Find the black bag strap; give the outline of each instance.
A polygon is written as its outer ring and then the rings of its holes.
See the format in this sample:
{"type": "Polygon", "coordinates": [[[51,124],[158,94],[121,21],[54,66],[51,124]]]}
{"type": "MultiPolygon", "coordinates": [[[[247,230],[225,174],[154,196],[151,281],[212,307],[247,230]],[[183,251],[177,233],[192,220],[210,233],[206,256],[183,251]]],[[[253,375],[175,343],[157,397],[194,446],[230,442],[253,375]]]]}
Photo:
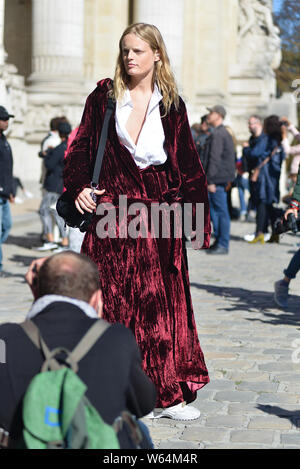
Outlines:
{"type": "Polygon", "coordinates": [[[78,363],[89,351],[110,325],[109,323],[102,319],[98,319],[90,328],[83,337],[75,348],[70,352],[62,347],[55,348],[51,353],[44,341],[38,328],[30,319],[20,324],[20,326],[36,347],[44,353],[45,362],[42,368],[42,372],[48,369],[57,370],[61,368],[61,366],[54,357],[61,352],[65,352],[67,356],[66,362],[71,366],[74,372],[78,372],[78,363]]]}
{"type": "Polygon", "coordinates": [[[96,159],[93,174],[91,185],[94,189],[98,187],[100,173],[105,149],[107,138],[109,122],[112,114],[114,110],[114,103],[113,99],[109,96],[106,110],[103,124],[101,132],[100,141],[98,147],[96,159]]]}

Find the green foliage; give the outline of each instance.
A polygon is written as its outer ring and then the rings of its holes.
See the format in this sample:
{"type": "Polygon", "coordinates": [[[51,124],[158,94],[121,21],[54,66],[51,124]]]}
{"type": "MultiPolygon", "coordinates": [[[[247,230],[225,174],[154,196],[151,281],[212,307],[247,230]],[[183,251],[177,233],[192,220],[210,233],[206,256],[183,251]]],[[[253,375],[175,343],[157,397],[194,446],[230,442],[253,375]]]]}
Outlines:
{"type": "MultiPolygon", "coordinates": [[[[283,0],[283,1],[280,11],[274,15],[275,22],[280,30],[280,35],[282,42],[282,61],[280,66],[276,73],[278,93],[279,97],[284,92],[294,92],[296,87],[292,87],[293,80],[300,79],[300,9],[300,4],[299,0],[283,0]]],[[[298,102],[298,117],[300,122],[300,105],[298,102]]]]}

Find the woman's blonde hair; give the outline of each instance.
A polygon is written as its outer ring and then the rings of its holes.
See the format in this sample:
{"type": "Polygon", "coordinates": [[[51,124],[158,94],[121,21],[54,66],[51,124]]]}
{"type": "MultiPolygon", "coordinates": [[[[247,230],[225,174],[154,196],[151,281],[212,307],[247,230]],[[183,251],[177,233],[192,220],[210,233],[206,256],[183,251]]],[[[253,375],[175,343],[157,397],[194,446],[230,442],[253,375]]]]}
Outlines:
{"type": "Polygon", "coordinates": [[[169,112],[173,102],[177,110],[179,103],[179,98],[174,76],[171,70],[170,62],[164,42],[160,32],[154,25],[143,23],[135,23],[126,28],[121,37],[119,43],[119,54],[116,67],[114,79],[114,85],[113,90],[115,99],[121,99],[129,83],[129,77],[124,66],[122,44],[124,37],[129,34],[134,34],[149,44],[153,52],[157,51],[159,54],[160,60],[155,63],[155,68],[153,76],[153,85],[156,83],[163,97],[162,101],[167,114],[169,112]]]}

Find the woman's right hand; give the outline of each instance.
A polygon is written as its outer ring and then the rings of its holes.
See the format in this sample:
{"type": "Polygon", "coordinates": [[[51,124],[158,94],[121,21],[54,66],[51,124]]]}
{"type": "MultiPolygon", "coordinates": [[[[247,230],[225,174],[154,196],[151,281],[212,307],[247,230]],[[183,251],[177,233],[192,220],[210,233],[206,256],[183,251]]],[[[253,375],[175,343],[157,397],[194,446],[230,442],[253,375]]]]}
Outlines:
{"type": "Polygon", "coordinates": [[[90,194],[93,192],[94,194],[98,195],[102,195],[105,191],[105,189],[101,190],[94,190],[90,188],[86,188],[82,190],[78,196],[75,201],[75,205],[78,211],[82,214],[86,211],[92,213],[95,209],[96,211],[96,204],[93,200],[90,194]]]}

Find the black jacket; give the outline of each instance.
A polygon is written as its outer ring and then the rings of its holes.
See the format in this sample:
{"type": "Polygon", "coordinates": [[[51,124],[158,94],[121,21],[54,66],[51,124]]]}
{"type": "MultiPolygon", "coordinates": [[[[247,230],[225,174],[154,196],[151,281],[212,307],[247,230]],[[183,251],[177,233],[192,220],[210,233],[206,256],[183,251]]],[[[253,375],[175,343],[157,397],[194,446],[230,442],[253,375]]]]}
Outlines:
{"type": "Polygon", "coordinates": [[[208,184],[226,184],[233,181],[235,178],[235,152],[234,143],[232,137],[223,124],[214,129],[211,137],[208,161],[207,170],[207,176],[208,184]]]}
{"type": "Polygon", "coordinates": [[[61,194],[63,191],[63,176],[64,158],[65,152],[67,148],[67,140],[65,140],[55,148],[47,150],[46,157],[45,155],[44,160],[45,166],[47,170],[45,178],[44,187],[47,191],[56,193],[61,194]]]}
{"type": "Polygon", "coordinates": [[[0,131],[0,197],[7,199],[9,199],[10,195],[13,194],[13,160],[11,148],[4,134],[0,131]]]}
{"type": "MultiPolygon", "coordinates": [[[[142,417],[154,409],[156,398],[156,393],[154,385],[141,369],[141,361],[139,351],[134,337],[131,331],[121,324],[114,324],[107,330],[83,359],[79,363],[78,375],[88,387],[86,395],[105,421],[111,425],[122,410],[129,410],[138,417],[142,417]]],[[[41,352],[36,348],[18,324],[7,323],[0,326],[0,340],[4,341],[6,348],[6,364],[0,363],[0,427],[8,431],[13,439],[18,439],[22,428],[21,423],[21,409],[23,396],[31,380],[41,369],[44,359],[41,352]]],[[[50,304],[32,320],[38,327],[50,351],[59,345],[72,351],[96,319],[89,318],[78,307],[66,302],[57,302],[50,304]]],[[[122,447],[128,447],[127,436],[121,435],[120,442],[122,447]]]]}

